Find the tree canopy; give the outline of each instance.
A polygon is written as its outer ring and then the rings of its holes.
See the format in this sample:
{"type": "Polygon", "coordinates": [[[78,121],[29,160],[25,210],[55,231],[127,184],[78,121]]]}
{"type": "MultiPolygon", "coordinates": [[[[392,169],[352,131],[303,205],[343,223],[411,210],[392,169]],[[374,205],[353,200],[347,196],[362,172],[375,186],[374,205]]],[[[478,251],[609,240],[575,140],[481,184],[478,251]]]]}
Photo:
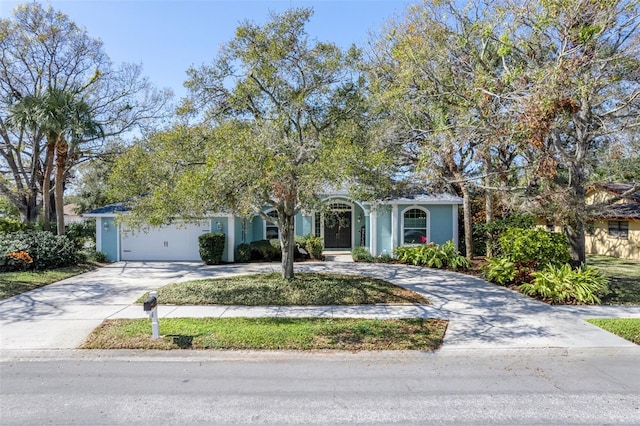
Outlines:
{"type": "Polygon", "coordinates": [[[86,30],[80,28],[65,15],[34,2],[16,7],[12,18],[0,20],[0,137],[0,162],[2,169],[0,180],[0,193],[11,201],[19,210],[24,221],[32,222],[36,220],[43,201],[50,195],[41,193],[50,187],[51,168],[45,173],[46,166],[52,159],[51,149],[47,145],[47,135],[54,136],[51,132],[57,125],[58,135],[64,136],[67,151],[58,165],[61,186],[69,176],[71,168],[79,161],[101,151],[104,138],[147,127],[155,119],[163,115],[170,92],[156,90],[141,73],[141,66],[128,64],[115,68],[104,51],[101,41],[91,38],[86,30]],[[59,101],[64,96],[71,97],[74,105],[82,107],[82,114],[73,116],[62,114],[60,109],[53,106],[56,96],[59,101]],[[77,132],[80,115],[99,126],[102,132],[77,132]],[[10,120],[11,115],[22,115],[21,119],[10,120]]]}
{"type": "Polygon", "coordinates": [[[243,215],[258,214],[271,221],[264,213],[265,206],[276,210],[282,250],[284,278],[293,278],[294,216],[303,210],[319,206],[321,194],[333,188],[354,186],[358,176],[368,175],[368,184],[358,185],[362,193],[380,190],[387,174],[385,146],[374,146],[368,143],[363,80],[357,69],[359,54],[355,47],[345,52],[334,44],[310,40],[304,27],[312,15],[311,9],[292,9],[280,15],[275,14],[262,26],[247,21],[237,28],[235,38],[226,44],[212,64],[190,69],[186,85],[192,94],[180,111],[202,121],[197,125],[183,125],[155,135],[133,148],[116,164],[113,182],[114,190],[123,196],[135,197],[131,218],[150,219],[158,224],[176,216],[189,217],[220,211],[243,215]]]}

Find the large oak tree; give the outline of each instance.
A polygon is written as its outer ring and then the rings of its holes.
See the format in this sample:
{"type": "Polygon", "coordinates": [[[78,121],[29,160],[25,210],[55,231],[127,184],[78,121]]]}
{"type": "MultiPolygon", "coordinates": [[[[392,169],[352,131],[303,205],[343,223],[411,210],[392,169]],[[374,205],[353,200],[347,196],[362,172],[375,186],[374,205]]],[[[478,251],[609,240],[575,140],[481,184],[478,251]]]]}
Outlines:
{"type": "Polygon", "coordinates": [[[202,122],[195,126],[182,126],[157,134],[129,150],[115,166],[112,182],[114,193],[135,198],[129,219],[161,224],[175,217],[200,217],[220,210],[243,216],[259,214],[266,220],[273,221],[264,213],[267,207],[276,210],[282,252],[282,274],[284,278],[293,278],[294,240],[294,218],[301,211],[319,206],[320,194],[337,187],[355,187],[356,176],[366,176],[365,183],[359,182],[359,195],[384,187],[385,179],[375,178],[390,172],[383,166],[389,158],[383,148],[368,144],[366,119],[361,78],[357,70],[358,52],[354,49],[344,51],[334,44],[311,40],[304,27],[312,15],[311,9],[292,9],[280,15],[275,14],[262,26],[247,21],[237,28],[235,38],[224,45],[212,64],[190,69],[186,85],[192,94],[181,110],[202,122]]]}

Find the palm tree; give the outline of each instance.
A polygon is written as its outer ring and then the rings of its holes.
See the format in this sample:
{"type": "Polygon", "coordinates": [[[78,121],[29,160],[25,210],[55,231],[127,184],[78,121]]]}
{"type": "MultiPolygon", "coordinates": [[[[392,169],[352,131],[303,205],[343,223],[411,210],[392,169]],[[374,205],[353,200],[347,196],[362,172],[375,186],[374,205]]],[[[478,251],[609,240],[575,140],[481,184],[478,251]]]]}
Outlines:
{"type": "Polygon", "coordinates": [[[32,130],[45,136],[47,142],[44,160],[42,189],[43,203],[43,217],[44,227],[47,231],[50,226],[50,200],[51,176],[53,172],[55,158],[55,178],[54,193],[58,235],[64,234],[63,191],[70,146],[75,147],[88,136],[99,136],[103,133],[101,126],[93,116],[89,104],[82,99],[77,97],[77,91],[50,88],[43,93],[25,96],[11,108],[11,122],[18,127],[28,127],[32,130]]]}

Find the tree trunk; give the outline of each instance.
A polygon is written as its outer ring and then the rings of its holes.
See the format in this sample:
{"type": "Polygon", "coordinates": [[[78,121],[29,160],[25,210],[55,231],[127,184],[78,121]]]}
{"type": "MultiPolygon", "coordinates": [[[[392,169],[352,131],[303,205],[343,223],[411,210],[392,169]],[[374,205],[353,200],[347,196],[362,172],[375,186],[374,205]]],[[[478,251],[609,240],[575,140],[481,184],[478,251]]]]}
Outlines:
{"type": "MultiPolygon", "coordinates": [[[[485,188],[485,220],[487,224],[494,220],[494,208],[493,197],[491,191],[485,188]]],[[[494,242],[491,240],[492,236],[488,231],[485,233],[486,243],[486,257],[493,257],[493,246],[494,242]]],[[[486,168],[485,187],[491,187],[491,181],[490,174],[492,170],[491,161],[487,159],[486,164],[486,168]]]]}
{"type": "Polygon", "coordinates": [[[466,183],[461,183],[460,188],[463,195],[463,215],[464,229],[465,237],[464,235],[466,257],[469,259],[473,259],[473,245],[472,228],[471,201],[468,187],[466,183]]]}
{"type": "Polygon", "coordinates": [[[56,162],[55,193],[56,216],[57,226],[57,235],[65,235],[64,214],[64,200],[63,196],[65,171],[67,162],[68,148],[68,144],[63,139],[57,144],[56,151],[56,162]]]}
{"type": "Polygon", "coordinates": [[[51,211],[50,202],[51,199],[50,194],[51,178],[53,170],[56,140],[52,137],[48,138],[45,161],[45,165],[43,177],[42,191],[43,207],[43,228],[46,232],[50,230],[50,209],[51,211]]]}
{"type": "Polygon", "coordinates": [[[279,212],[280,236],[282,259],[282,278],[289,280],[294,278],[294,264],[295,242],[295,216],[290,213],[286,213],[281,216],[279,212]]]}

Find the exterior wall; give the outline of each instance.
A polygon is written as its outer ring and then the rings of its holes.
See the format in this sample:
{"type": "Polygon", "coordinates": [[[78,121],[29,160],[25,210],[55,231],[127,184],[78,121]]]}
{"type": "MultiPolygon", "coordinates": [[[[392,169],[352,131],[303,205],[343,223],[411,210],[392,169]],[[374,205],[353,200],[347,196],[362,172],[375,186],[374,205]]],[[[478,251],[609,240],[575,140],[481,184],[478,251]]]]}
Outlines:
{"type": "Polygon", "coordinates": [[[395,242],[394,246],[402,245],[403,241],[403,212],[408,209],[413,208],[419,208],[428,211],[428,225],[429,241],[438,244],[443,244],[450,240],[454,239],[454,230],[453,215],[452,211],[455,206],[449,205],[433,205],[399,204],[398,209],[397,223],[395,225],[397,238],[395,242]]]}
{"type": "MultiPolygon", "coordinates": [[[[366,238],[368,239],[369,229],[363,208],[359,205],[353,202],[353,219],[352,234],[353,247],[362,246],[361,241],[361,231],[362,227],[365,227],[366,238]]],[[[364,246],[369,246],[366,242],[364,246]]]]}
{"type": "Polygon", "coordinates": [[[251,221],[252,235],[252,239],[247,242],[261,240],[265,238],[264,220],[259,216],[254,216],[251,221]]]}
{"type": "Polygon", "coordinates": [[[593,235],[586,235],[586,252],[589,254],[598,254],[621,258],[640,260],[640,221],[636,220],[629,221],[629,230],[627,239],[610,236],[608,233],[608,223],[605,219],[604,221],[595,221],[593,235]]]}
{"type": "Polygon", "coordinates": [[[96,219],[97,238],[97,246],[100,251],[106,254],[109,261],[119,261],[119,229],[113,217],[102,217],[96,219]],[[105,230],[105,223],[107,228],[105,230]]]}
{"type": "Polygon", "coordinates": [[[375,253],[371,253],[375,256],[385,253],[391,255],[393,251],[392,242],[392,226],[391,222],[392,214],[392,209],[388,206],[377,209],[374,213],[371,213],[376,215],[375,221],[376,223],[376,229],[372,231],[376,233],[376,242],[375,253]]]}
{"type": "Polygon", "coordinates": [[[313,227],[313,216],[311,213],[307,215],[303,215],[301,218],[301,222],[300,233],[296,235],[301,235],[303,236],[313,234],[314,230],[313,227]]]}
{"type": "Polygon", "coordinates": [[[225,240],[225,244],[224,253],[222,257],[222,262],[233,262],[233,252],[235,249],[235,245],[233,240],[235,239],[234,230],[232,229],[230,230],[230,219],[234,219],[227,217],[212,217],[210,220],[211,232],[216,233],[222,233],[226,236],[225,240]],[[217,223],[221,224],[222,228],[218,231],[217,223]]]}

